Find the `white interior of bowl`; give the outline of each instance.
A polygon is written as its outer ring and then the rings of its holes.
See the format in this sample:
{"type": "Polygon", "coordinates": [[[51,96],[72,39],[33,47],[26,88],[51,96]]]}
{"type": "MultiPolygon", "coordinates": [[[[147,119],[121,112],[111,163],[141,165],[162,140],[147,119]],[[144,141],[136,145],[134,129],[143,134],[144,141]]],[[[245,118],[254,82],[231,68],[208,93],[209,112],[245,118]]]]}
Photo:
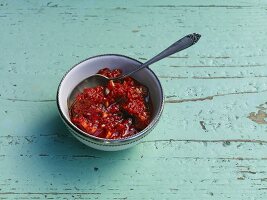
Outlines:
{"type": "MultiPolygon", "coordinates": [[[[127,72],[138,67],[140,63],[127,57],[122,56],[118,55],[103,55],[88,59],[80,63],[73,68],[66,74],[61,83],[58,92],[58,103],[61,111],[65,118],[71,123],[69,114],[67,101],[69,96],[71,92],[81,81],[90,76],[97,73],[101,69],[107,67],[111,69],[121,68],[123,72],[127,72]]],[[[163,94],[161,86],[157,78],[154,74],[150,69],[145,68],[133,74],[132,77],[144,85],[148,87],[153,105],[153,119],[160,114],[163,106],[163,94]]]]}

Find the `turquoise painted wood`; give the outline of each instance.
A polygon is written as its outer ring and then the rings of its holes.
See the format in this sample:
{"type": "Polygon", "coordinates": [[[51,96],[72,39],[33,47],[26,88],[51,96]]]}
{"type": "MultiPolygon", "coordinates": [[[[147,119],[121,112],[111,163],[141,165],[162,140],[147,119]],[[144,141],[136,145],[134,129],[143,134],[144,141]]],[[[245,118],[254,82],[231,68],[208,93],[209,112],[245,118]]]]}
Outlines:
{"type": "Polygon", "coordinates": [[[267,0],[243,1],[196,1],[177,1],[171,0],[137,1],[56,1],[10,1],[0,0],[0,81],[0,199],[184,199],[220,199],[267,200],[267,32],[267,0]],[[64,74],[71,66],[88,57],[106,53],[126,54],[143,62],[179,38],[191,32],[198,32],[202,34],[200,42],[193,47],[153,65],[153,69],[160,78],[165,92],[166,102],[163,115],[158,125],[153,131],[140,145],[121,152],[102,152],[91,149],[78,142],[70,135],[58,116],[55,99],[57,85],[64,74]]]}

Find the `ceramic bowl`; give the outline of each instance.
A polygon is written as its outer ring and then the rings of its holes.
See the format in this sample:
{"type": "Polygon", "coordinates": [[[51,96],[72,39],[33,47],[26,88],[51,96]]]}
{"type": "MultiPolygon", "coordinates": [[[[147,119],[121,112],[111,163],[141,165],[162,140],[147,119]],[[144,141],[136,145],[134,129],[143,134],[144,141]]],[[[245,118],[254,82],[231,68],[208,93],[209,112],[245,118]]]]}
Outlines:
{"type": "Polygon", "coordinates": [[[123,72],[127,72],[136,68],[142,63],[132,58],[121,55],[111,54],[106,55],[101,55],[89,58],[77,64],[68,71],[62,79],[59,85],[57,93],[57,104],[60,115],[63,121],[66,125],[71,133],[80,141],[85,144],[91,147],[99,150],[110,151],[115,151],[125,149],[133,146],[140,143],[141,139],[145,137],[156,125],[162,113],[164,102],[163,92],[161,84],[157,77],[151,69],[145,68],[133,74],[132,77],[147,87],[148,87],[153,106],[153,110],[152,119],[149,125],[145,129],[130,137],[121,139],[105,139],[93,136],[88,134],[81,130],[72,123],[70,119],[68,105],[67,101],[73,89],[83,80],[88,77],[97,73],[101,68],[107,67],[111,69],[120,68],[123,72]]]}

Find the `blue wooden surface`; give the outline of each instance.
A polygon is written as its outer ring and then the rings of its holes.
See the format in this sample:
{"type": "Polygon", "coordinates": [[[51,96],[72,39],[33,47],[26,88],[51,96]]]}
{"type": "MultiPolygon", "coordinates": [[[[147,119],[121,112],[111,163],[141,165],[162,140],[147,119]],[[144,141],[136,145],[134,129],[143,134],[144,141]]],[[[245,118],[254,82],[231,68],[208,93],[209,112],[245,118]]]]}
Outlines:
{"type": "Polygon", "coordinates": [[[0,195],[0,199],[218,199],[256,199],[262,200],[267,199],[267,72],[267,1],[195,1],[176,1],[172,0],[162,1],[55,1],[0,1],[0,56],[0,195]],[[179,38],[191,32],[198,32],[202,34],[200,42],[193,47],[153,65],[153,69],[159,77],[164,89],[166,100],[163,116],[155,129],[141,144],[131,149],[119,152],[103,152],[91,149],[78,142],[70,135],[58,116],[55,99],[57,85],[64,74],[71,66],[88,57],[105,53],[119,53],[144,61],[163,49],[179,38]]]}

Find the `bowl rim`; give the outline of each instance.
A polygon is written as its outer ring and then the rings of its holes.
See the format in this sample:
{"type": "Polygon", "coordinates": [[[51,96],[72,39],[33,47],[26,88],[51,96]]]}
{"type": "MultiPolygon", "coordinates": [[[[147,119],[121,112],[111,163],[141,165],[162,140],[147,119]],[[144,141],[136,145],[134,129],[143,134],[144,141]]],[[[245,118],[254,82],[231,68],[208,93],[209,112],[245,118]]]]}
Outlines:
{"type": "Polygon", "coordinates": [[[77,127],[66,118],[61,109],[61,107],[59,101],[59,94],[62,84],[62,83],[67,75],[72,70],[80,64],[88,60],[99,57],[112,56],[127,58],[140,64],[144,64],[143,63],[131,57],[119,54],[101,54],[95,56],[89,57],[72,66],[64,75],[61,80],[58,86],[56,97],[57,106],[60,116],[68,126],[70,128],[76,133],[78,133],[82,136],[94,143],[100,145],[106,145],[115,146],[122,145],[125,143],[129,144],[143,138],[145,136],[149,133],[149,130],[152,130],[158,122],[162,114],[164,106],[164,95],[162,86],[156,74],[148,67],[146,67],[152,74],[155,78],[159,85],[161,92],[161,99],[162,97],[161,105],[160,109],[158,113],[145,129],[131,136],[119,139],[107,139],[98,137],[88,134],[77,127]]]}

